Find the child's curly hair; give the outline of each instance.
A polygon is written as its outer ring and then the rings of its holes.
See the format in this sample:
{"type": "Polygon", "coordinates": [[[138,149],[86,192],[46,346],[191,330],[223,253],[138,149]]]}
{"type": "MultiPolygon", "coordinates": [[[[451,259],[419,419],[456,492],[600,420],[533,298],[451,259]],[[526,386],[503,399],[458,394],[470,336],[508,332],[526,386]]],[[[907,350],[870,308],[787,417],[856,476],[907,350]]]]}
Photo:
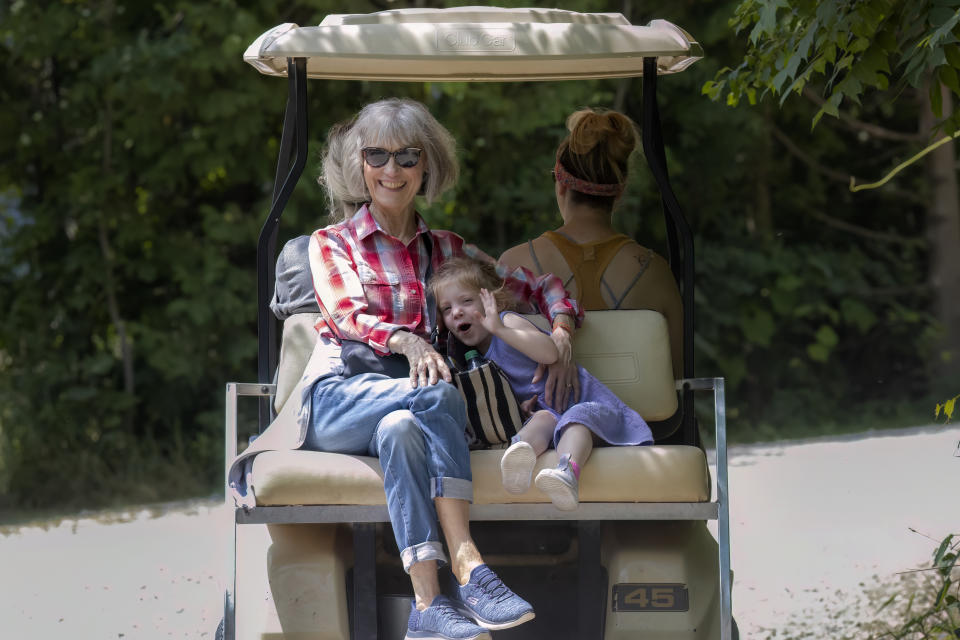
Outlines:
{"type": "Polygon", "coordinates": [[[436,299],[441,286],[454,282],[475,290],[486,289],[493,294],[497,304],[498,311],[515,310],[517,306],[517,301],[513,294],[505,288],[503,278],[497,273],[496,266],[492,263],[483,262],[469,257],[462,256],[449,258],[434,272],[427,284],[429,290],[436,299]]]}

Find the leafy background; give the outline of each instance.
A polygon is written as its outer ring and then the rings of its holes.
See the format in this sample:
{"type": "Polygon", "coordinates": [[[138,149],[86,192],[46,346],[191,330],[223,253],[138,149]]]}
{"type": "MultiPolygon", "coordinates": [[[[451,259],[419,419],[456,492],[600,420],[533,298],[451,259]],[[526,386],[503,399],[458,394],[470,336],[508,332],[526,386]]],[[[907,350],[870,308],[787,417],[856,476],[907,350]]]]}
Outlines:
{"type": "MultiPolygon", "coordinates": [[[[270,199],[286,90],[284,81],[259,75],[241,60],[243,51],[262,32],[279,23],[317,24],[328,13],[373,11],[402,6],[454,6],[456,2],[217,1],[144,3],[110,0],[17,1],[0,5],[0,427],[0,515],[9,510],[86,507],[215,493],[222,479],[223,384],[256,378],[255,242],[270,199]]],[[[958,298],[960,283],[931,276],[945,238],[931,224],[932,168],[918,162],[880,189],[851,193],[849,176],[877,179],[931,142],[937,120],[925,112],[924,90],[898,83],[836,104],[811,128],[837,81],[814,73],[783,102],[762,84],[744,85],[745,102],[729,99],[729,73],[745,60],[751,41],[746,10],[784,9],[784,2],[664,1],[641,3],[587,0],[556,3],[569,10],[623,12],[636,24],[662,17],[684,27],[701,42],[708,56],[684,73],[660,81],[660,103],[672,183],[696,234],[696,374],[727,377],[731,438],[746,441],[915,424],[930,420],[936,400],[956,394],[960,379],[942,301],[958,298]]],[[[325,224],[324,195],[314,180],[327,127],[378,97],[405,95],[424,101],[459,141],[463,176],[455,190],[423,212],[434,226],[456,230],[493,254],[559,223],[549,173],[566,114],[582,105],[618,107],[640,121],[639,79],[560,83],[476,84],[310,83],[310,162],[282,222],[281,241],[325,224]]],[[[617,226],[663,252],[664,232],[657,190],[638,153],[628,193],[615,215],[617,226]]],[[[501,2],[506,6],[549,6],[538,2],[501,2]]]]}

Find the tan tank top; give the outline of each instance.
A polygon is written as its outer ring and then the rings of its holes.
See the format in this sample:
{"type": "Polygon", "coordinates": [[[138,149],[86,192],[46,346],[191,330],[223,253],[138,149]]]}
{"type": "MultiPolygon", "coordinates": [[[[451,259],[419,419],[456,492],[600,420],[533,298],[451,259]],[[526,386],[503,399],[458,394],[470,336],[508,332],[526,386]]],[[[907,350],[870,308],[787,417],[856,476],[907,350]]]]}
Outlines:
{"type": "MultiPolygon", "coordinates": [[[[571,277],[577,285],[578,300],[585,310],[601,310],[610,308],[602,296],[601,287],[605,288],[614,302],[613,309],[617,309],[645,270],[652,256],[652,251],[648,250],[648,254],[642,262],[634,278],[620,295],[616,295],[603,277],[606,268],[624,246],[632,242],[631,238],[621,233],[603,240],[584,244],[577,243],[564,234],[549,230],[541,236],[551,241],[561,254],[572,273],[571,277]]],[[[528,241],[531,258],[542,275],[543,270],[534,251],[532,241],[528,241]]],[[[569,285],[569,279],[564,285],[569,285]]]]}

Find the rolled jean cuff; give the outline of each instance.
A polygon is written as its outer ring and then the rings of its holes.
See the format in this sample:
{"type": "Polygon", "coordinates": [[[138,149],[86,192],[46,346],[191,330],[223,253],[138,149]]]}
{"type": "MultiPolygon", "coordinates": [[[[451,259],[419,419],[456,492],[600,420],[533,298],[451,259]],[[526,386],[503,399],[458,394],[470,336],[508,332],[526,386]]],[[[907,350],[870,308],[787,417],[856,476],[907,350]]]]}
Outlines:
{"type": "Polygon", "coordinates": [[[459,478],[446,477],[431,478],[431,498],[441,497],[445,498],[462,499],[472,503],[473,496],[472,481],[459,478]]]}
{"type": "Polygon", "coordinates": [[[447,563],[447,559],[443,551],[442,543],[435,541],[428,541],[405,548],[401,552],[401,558],[405,572],[409,573],[411,567],[414,563],[434,560],[438,562],[438,567],[447,563]]]}

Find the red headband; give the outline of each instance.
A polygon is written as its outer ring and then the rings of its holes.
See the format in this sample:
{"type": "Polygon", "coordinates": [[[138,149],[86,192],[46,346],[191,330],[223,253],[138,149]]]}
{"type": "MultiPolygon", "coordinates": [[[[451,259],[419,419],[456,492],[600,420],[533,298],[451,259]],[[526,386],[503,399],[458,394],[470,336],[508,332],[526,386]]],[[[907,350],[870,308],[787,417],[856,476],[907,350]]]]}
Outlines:
{"type": "Polygon", "coordinates": [[[590,182],[577,178],[566,171],[558,159],[553,170],[557,181],[567,186],[575,191],[589,195],[611,197],[619,196],[623,191],[624,185],[620,183],[596,183],[590,182]]]}

